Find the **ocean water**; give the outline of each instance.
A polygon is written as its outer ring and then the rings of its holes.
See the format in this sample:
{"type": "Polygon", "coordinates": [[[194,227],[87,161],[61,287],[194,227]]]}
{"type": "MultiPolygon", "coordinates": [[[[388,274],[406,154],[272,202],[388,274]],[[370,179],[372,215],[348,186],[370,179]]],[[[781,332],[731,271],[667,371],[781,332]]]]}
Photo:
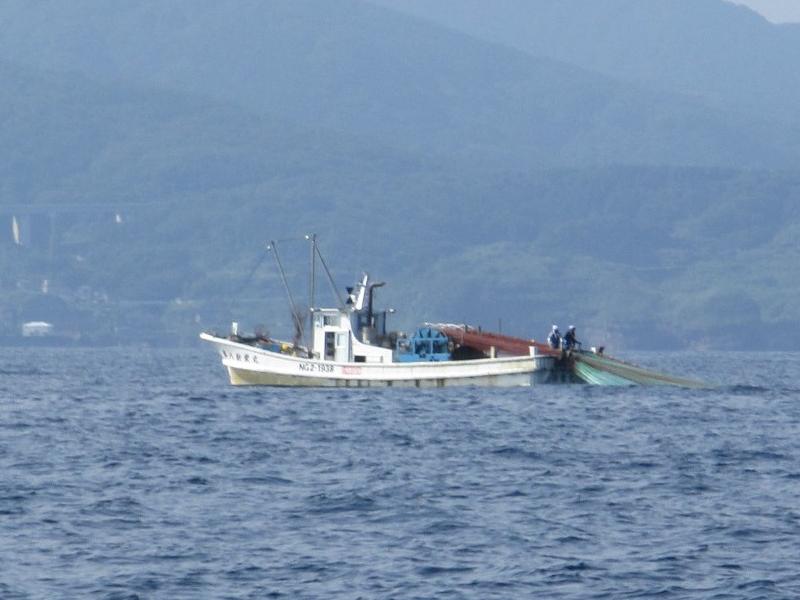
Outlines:
{"type": "Polygon", "coordinates": [[[800,354],[631,354],[626,359],[721,384],[714,389],[546,387],[528,389],[386,390],[298,390],[230,388],[213,352],[139,349],[81,350],[4,349],[0,351],[0,599],[42,598],[327,598],[672,598],[800,598],[800,354]]]}

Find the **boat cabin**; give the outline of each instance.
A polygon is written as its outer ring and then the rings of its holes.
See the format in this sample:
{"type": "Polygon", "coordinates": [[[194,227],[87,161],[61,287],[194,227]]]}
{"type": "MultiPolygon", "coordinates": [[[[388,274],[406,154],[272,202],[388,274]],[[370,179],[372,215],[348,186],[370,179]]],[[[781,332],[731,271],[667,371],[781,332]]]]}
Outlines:
{"type": "Polygon", "coordinates": [[[312,309],[313,336],[312,351],[314,358],[327,361],[366,363],[392,363],[392,350],[360,341],[353,330],[351,315],[346,311],[335,309],[312,309]]]}

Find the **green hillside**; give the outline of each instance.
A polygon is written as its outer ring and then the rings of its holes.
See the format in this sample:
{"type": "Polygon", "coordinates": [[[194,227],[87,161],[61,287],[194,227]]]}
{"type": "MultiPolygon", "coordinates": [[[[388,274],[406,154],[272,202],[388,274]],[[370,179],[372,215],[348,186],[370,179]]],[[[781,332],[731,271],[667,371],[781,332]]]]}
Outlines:
{"type": "MultiPolygon", "coordinates": [[[[6,34],[0,46],[0,151],[0,337],[13,338],[23,320],[52,320],[61,332],[80,333],[85,343],[196,343],[197,331],[238,321],[251,328],[262,324],[278,334],[288,333],[288,308],[265,242],[316,232],[340,287],[350,285],[363,268],[388,282],[380,300],[396,308],[395,326],[409,329],[421,320],[464,321],[540,338],[552,322],[575,322],[585,340],[617,347],[723,347],[796,348],[800,324],[797,234],[800,230],[800,174],[796,169],[800,139],[795,129],[715,107],[686,95],[659,91],[475,39],[363,2],[233,2],[109,3],[88,1],[23,3],[11,0],[0,5],[0,21],[6,34]]],[[[279,243],[298,298],[305,293],[308,248],[301,242],[279,243]]]]}

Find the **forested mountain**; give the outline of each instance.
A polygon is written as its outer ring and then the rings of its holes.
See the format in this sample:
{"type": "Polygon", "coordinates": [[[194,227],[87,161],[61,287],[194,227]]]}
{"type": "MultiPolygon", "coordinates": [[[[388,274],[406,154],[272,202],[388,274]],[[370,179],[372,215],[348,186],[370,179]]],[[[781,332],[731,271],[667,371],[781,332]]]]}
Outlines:
{"type": "Polygon", "coordinates": [[[627,0],[497,0],[490,2],[479,0],[373,0],[380,4],[439,23],[474,36],[525,51],[531,55],[549,57],[624,80],[641,83],[653,88],[684,94],[718,108],[755,114],[771,120],[800,122],[800,84],[800,24],[773,24],[746,7],[722,0],[651,0],[636,2],[627,0]]]}
{"type": "MultiPolygon", "coordinates": [[[[420,319],[467,321],[528,336],[543,336],[551,321],[574,321],[590,339],[621,347],[793,347],[800,331],[798,234],[800,230],[800,134],[765,111],[741,111],[672,85],[651,85],[644,78],[574,66],[498,39],[488,41],[365,1],[282,0],[25,2],[9,0],[0,4],[0,156],[0,334],[13,335],[22,320],[51,319],[63,330],[81,331],[89,341],[191,343],[200,329],[237,319],[248,326],[288,324],[286,303],[270,257],[264,254],[265,241],[316,232],[341,287],[365,268],[389,282],[380,299],[398,308],[395,324],[408,329],[420,319]]],[[[305,289],[307,248],[301,243],[282,243],[296,287],[305,289]]],[[[746,12],[694,12],[698,27],[717,28],[746,12]]],[[[518,14],[520,21],[550,13],[505,0],[496,15],[518,14]]],[[[668,27],[661,38],[682,43],[668,27]]]]}
{"type": "MultiPolygon", "coordinates": [[[[315,127],[353,132],[423,151],[480,162],[522,168],[623,163],[720,166],[787,167],[800,163],[800,127],[788,128],[764,118],[736,116],[697,101],[691,89],[681,95],[646,89],[560,62],[487,43],[357,0],[272,0],[268,2],[240,0],[190,0],[122,2],[39,0],[7,0],[0,11],[0,53],[8,59],[40,68],[79,72],[96,80],[131,82],[199,94],[315,127]]],[[[513,10],[531,17],[533,8],[513,10]]]]}

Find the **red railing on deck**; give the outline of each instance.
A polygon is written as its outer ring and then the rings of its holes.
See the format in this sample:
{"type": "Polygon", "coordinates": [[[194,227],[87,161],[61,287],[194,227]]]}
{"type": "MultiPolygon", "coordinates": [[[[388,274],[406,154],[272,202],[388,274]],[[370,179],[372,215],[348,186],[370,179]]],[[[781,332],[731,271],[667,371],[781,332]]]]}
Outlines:
{"type": "Polygon", "coordinates": [[[465,326],[436,324],[431,326],[440,331],[457,343],[484,352],[490,352],[493,347],[497,353],[518,356],[525,356],[530,355],[530,347],[535,347],[538,353],[546,354],[554,356],[560,356],[560,350],[553,350],[548,345],[538,342],[492,332],[479,331],[465,326]]]}

